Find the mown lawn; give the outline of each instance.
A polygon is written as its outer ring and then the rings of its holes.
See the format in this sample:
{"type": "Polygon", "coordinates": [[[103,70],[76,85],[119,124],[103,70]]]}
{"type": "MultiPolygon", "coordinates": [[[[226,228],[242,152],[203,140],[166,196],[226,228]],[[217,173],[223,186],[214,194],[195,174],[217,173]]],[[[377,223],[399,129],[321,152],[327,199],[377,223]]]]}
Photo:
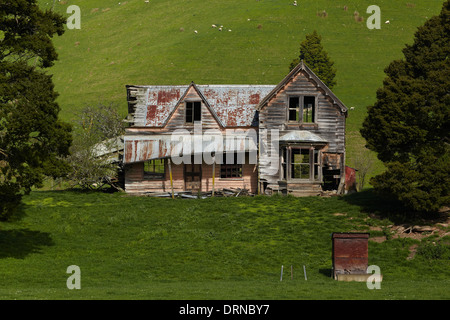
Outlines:
{"type": "MultiPolygon", "coordinates": [[[[410,246],[419,242],[409,239],[390,239],[381,243],[369,242],[369,263],[380,266],[383,278],[380,290],[369,290],[365,283],[350,283],[338,282],[330,278],[331,258],[331,232],[367,231],[370,225],[382,228],[393,223],[393,215],[381,215],[385,209],[381,206],[373,206],[374,196],[369,192],[344,197],[318,198],[267,197],[196,199],[165,199],[142,197],[131,197],[121,193],[87,193],[68,191],[36,191],[24,199],[21,211],[12,222],[0,222],[0,299],[7,299],[284,299],[449,299],[450,275],[448,253],[436,258],[417,255],[413,260],[407,260],[410,246]],[[78,265],[81,271],[81,290],[69,290],[65,284],[69,276],[66,272],[69,265],[78,265]],[[380,210],[377,218],[371,218],[360,210],[369,211],[380,210]],[[284,266],[283,281],[280,281],[281,264],[284,266]],[[308,280],[304,280],[303,265],[306,269],[308,280]],[[290,268],[292,264],[294,273],[291,280],[290,268]]],[[[371,236],[383,235],[383,231],[372,231],[371,236]]]]}

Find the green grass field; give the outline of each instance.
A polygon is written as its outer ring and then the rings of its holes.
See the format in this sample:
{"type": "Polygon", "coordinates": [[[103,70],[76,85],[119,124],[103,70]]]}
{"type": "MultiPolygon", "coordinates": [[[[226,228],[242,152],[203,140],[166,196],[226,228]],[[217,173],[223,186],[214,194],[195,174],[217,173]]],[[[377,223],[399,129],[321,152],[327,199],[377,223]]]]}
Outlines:
{"type": "MultiPolygon", "coordinates": [[[[24,198],[20,213],[10,222],[0,222],[0,299],[321,299],[450,299],[449,237],[441,239],[433,235],[421,241],[410,239],[393,239],[388,226],[404,222],[401,207],[375,197],[371,190],[348,196],[327,198],[253,197],[177,200],[127,196],[122,193],[87,193],[66,191],[34,191],[24,198]],[[331,233],[340,231],[370,231],[371,237],[388,236],[385,242],[369,242],[369,263],[380,266],[383,278],[380,290],[369,290],[365,283],[338,282],[330,278],[331,258],[331,233]],[[81,290],[68,290],[66,268],[75,264],[81,268],[81,290]],[[409,259],[411,245],[422,249],[413,259],[409,259]],[[281,264],[285,267],[284,278],[280,281],[281,264]],[[308,281],[304,279],[302,266],[306,267],[308,281]],[[290,273],[291,264],[294,271],[292,280],[290,273]]],[[[333,91],[350,109],[347,124],[347,164],[352,165],[352,160],[365,143],[358,131],[366,113],[366,107],[375,101],[375,93],[384,78],[383,70],[391,61],[402,57],[401,48],[412,41],[415,29],[441,10],[442,1],[430,0],[392,1],[380,0],[382,30],[369,30],[366,25],[368,1],[300,1],[296,8],[288,1],[251,0],[215,1],[186,0],[182,1],[141,0],[118,1],[106,0],[55,1],[55,10],[66,15],[66,8],[73,3],[81,7],[81,30],[70,30],[54,40],[60,59],[49,71],[53,76],[63,119],[72,123],[76,113],[88,104],[115,103],[122,114],[127,114],[125,84],[187,84],[193,81],[199,84],[277,84],[287,73],[290,62],[298,55],[299,43],[315,29],[322,35],[322,43],[337,67],[337,85],[333,91]],[[355,10],[365,19],[361,22],[354,21],[355,10]],[[223,25],[225,32],[210,28],[212,24],[223,25]],[[327,17],[319,17],[317,13],[326,10],[327,17]]],[[[50,9],[54,0],[39,0],[41,7],[50,9]]],[[[383,169],[378,162],[371,176],[383,169]]]]}
{"type": "MultiPolygon", "coordinates": [[[[34,192],[24,199],[20,214],[12,221],[0,223],[0,299],[295,299],[450,299],[450,278],[448,236],[440,241],[446,241],[446,251],[437,257],[417,255],[411,260],[407,259],[410,245],[423,245],[418,240],[389,238],[381,243],[369,241],[369,263],[380,266],[383,278],[380,290],[369,290],[364,282],[339,282],[330,278],[331,260],[331,232],[368,231],[374,237],[387,234],[386,227],[398,219],[398,215],[392,215],[398,208],[387,203],[381,206],[370,191],[344,197],[322,198],[314,197],[306,198],[257,196],[249,198],[167,199],[128,196],[124,194],[88,193],[64,191],[48,192],[34,192]],[[81,271],[81,290],[69,290],[65,284],[69,275],[66,271],[69,265],[78,265],[81,271]],[[284,278],[280,281],[281,265],[284,265],[284,278]],[[306,268],[307,280],[304,279],[303,264],[306,268]],[[380,217],[370,219],[369,212],[380,217]],[[290,268],[292,264],[294,273],[291,280],[290,268]]],[[[427,242],[439,240],[432,236],[427,242]]]]}
{"type": "MultiPolygon", "coordinates": [[[[412,43],[414,32],[428,18],[439,13],[443,2],[439,0],[422,0],[400,1],[379,0],[375,3],[381,8],[381,30],[369,30],[366,26],[366,20],[371,15],[365,12],[374,1],[338,0],[302,0],[296,8],[290,0],[232,0],[228,1],[210,0],[207,5],[201,0],[166,1],[162,0],[150,0],[148,4],[141,0],[118,1],[114,0],[65,0],[56,2],[54,10],[68,16],[66,10],[69,5],[76,4],[81,8],[81,30],[67,30],[63,36],[53,39],[59,55],[59,60],[51,70],[62,110],[61,117],[70,122],[74,120],[75,114],[87,104],[114,103],[125,117],[127,111],[125,84],[170,85],[189,84],[192,80],[198,84],[278,84],[289,71],[289,63],[298,56],[299,45],[306,35],[315,30],[322,36],[322,43],[337,68],[337,85],[332,91],[351,109],[347,122],[347,164],[352,166],[354,158],[365,143],[358,131],[366,113],[366,107],[374,102],[376,90],[381,86],[384,75],[383,70],[391,61],[402,57],[401,51],[405,44],[412,43]],[[224,25],[224,31],[212,28],[211,24],[224,25]],[[354,16],[356,11],[364,20],[357,23],[354,16]],[[317,14],[325,10],[328,16],[322,18],[317,14]]],[[[52,8],[53,0],[39,0],[41,7],[47,9],[52,8]]],[[[372,175],[378,173],[384,168],[378,161],[372,175]]]]}

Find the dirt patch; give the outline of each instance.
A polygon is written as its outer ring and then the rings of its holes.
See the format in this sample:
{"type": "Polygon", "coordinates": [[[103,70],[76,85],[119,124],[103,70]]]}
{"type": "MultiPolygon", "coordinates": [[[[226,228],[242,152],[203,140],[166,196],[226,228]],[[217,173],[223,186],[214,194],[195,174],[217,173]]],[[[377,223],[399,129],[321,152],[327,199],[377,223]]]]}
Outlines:
{"type": "Polygon", "coordinates": [[[397,226],[392,226],[390,230],[392,234],[392,239],[399,238],[409,238],[413,239],[420,240],[434,234],[438,232],[438,227],[427,226],[411,225],[404,224],[397,226]]]}
{"type": "Polygon", "coordinates": [[[344,213],[333,213],[334,216],[345,216],[348,214],[344,213]]]}
{"type": "Polygon", "coordinates": [[[410,253],[406,259],[409,260],[413,259],[416,253],[418,245],[416,244],[415,244],[411,246],[410,247],[409,249],[410,253]]]}
{"type": "Polygon", "coordinates": [[[386,236],[381,236],[377,237],[371,237],[370,236],[369,241],[380,243],[381,243],[387,240],[386,236]]]}
{"type": "MultiPolygon", "coordinates": [[[[440,212],[440,216],[432,220],[425,220],[417,221],[413,224],[409,224],[391,225],[387,226],[387,230],[391,235],[393,239],[398,238],[409,238],[419,240],[426,238],[433,235],[442,238],[450,234],[449,228],[450,224],[449,208],[445,207],[440,212]]],[[[375,228],[371,228],[369,229],[380,231],[375,228]]],[[[377,218],[372,216],[371,216],[371,218],[377,218]]]]}

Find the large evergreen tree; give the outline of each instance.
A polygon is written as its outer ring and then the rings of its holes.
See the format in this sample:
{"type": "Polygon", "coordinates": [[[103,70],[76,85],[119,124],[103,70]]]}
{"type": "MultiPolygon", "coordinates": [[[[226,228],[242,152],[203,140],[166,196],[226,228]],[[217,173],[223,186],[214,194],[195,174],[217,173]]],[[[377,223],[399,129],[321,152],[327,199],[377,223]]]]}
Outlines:
{"type": "Polygon", "coordinates": [[[321,36],[314,30],[313,34],[306,35],[306,39],[300,43],[300,53],[298,58],[294,59],[290,65],[290,71],[297,66],[302,59],[308,67],[324,82],[327,87],[331,89],[337,83],[334,79],[337,71],[333,68],[334,62],[329,59],[327,52],[323,48],[321,41],[321,36]]]}
{"type": "Polygon", "coordinates": [[[440,15],[430,18],[415,34],[414,43],[403,48],[404,59],[394,61],[385,69],[386,77],[381,88],[377,92],[377,99],[374,105],[370,106],[361,133],[367,142],[367,146],[378,153],[378,158],[385,163],[387,170],[382,174],[372,179],[373,186],[380,192],[394,196],[413,211],[432,212],[449,203],[450,173],[449,143],[450,77],[450,1],[445,1],[440,15]]]}
{"type": "Polygon", "coordinates": [[[67,155],[71,140],[70,126],[58,119],[59,107],[55,101],[57,95],[50,75],[45,74],[45,69],[51,66],[58,56],[51,42],[52,35],[63,35],[65,19],[61,16],[50,11],[42,12],[34,0],[0,0],[0,218],[6,218],[20,202],[22,196],[30,192],[32,186],[40,186],[45,175],[59,176],[64,172],[65,166],[61,156],[67,155]]]}

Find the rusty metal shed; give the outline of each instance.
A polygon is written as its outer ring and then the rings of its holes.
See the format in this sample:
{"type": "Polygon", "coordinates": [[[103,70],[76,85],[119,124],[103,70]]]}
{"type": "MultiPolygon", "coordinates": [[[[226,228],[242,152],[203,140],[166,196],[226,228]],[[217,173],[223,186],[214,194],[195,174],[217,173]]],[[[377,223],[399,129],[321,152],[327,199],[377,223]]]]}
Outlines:
{"type": "Polygon", "coordinates": [[[337,232],[332,234],[332,261],[333,265],[332,270],[332,276],[338,280],[339,275],[366,275],[368,266],[368,243],[369,233],[347,233],[337,232]]]}

